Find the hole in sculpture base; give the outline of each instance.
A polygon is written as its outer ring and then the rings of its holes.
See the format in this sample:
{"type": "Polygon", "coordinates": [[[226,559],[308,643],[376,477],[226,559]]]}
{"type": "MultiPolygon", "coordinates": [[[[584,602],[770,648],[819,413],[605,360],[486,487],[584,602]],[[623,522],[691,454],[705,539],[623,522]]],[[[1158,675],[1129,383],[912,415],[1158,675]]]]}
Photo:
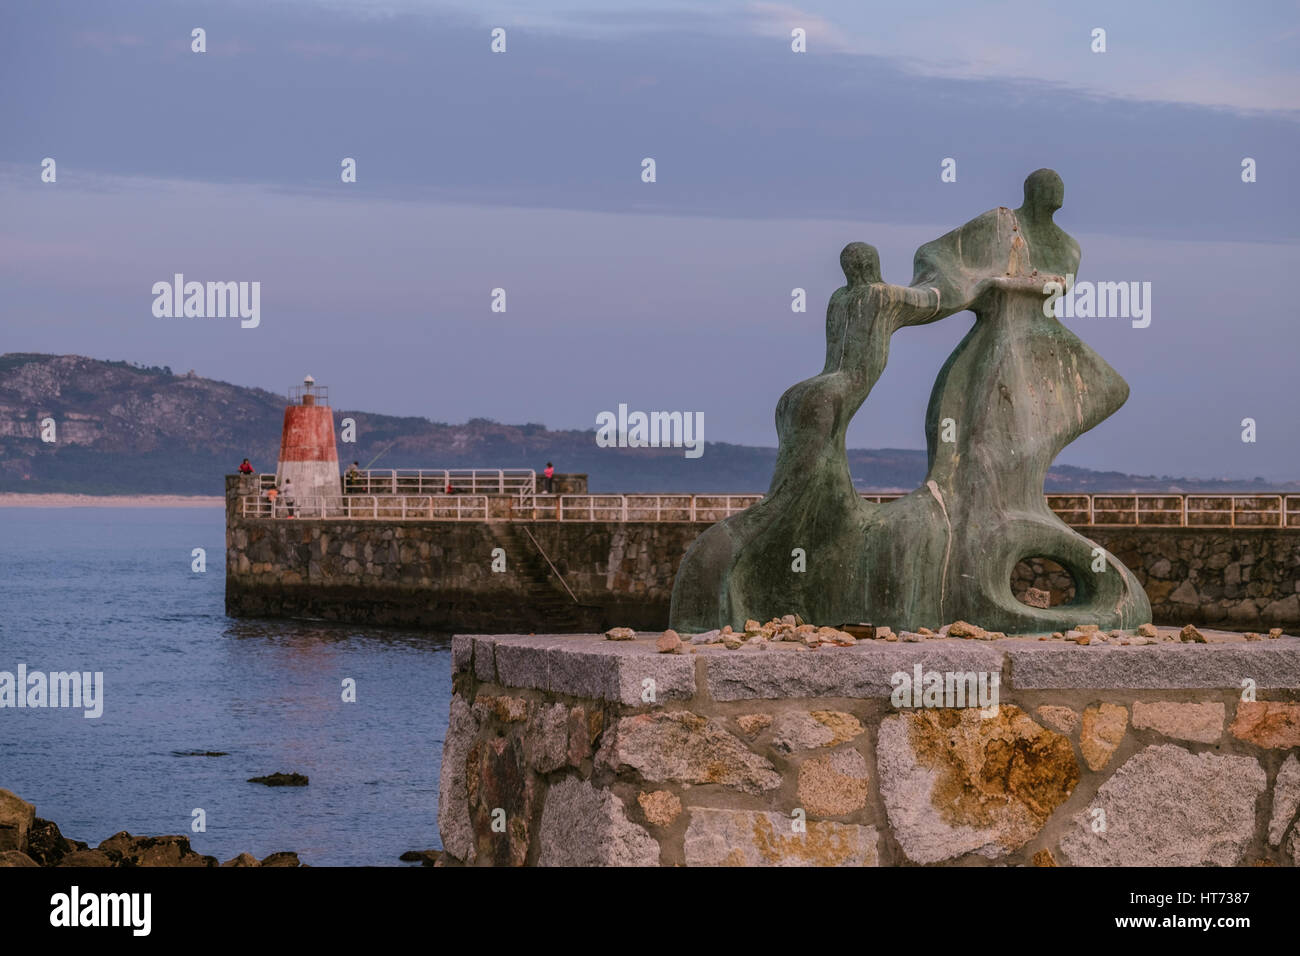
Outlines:
{"type": "Polygon", "coordinates": [[[1022,560],[1012,570],[1010,581],[1013,594],[1018,601],[1028,606],[1041,608],[1053,607],[1071,602],[1076,594],[1075,582],[1071,574],[1057,562],[1049,558],[1033,555],[1022,560]]]}

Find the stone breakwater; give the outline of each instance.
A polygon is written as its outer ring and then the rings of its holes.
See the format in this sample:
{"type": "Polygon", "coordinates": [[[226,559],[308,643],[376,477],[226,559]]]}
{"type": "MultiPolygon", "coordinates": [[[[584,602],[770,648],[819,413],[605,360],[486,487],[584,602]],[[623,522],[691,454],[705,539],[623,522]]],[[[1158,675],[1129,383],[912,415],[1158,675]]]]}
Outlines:
{"type": "MultiPolygon", "coordinates": [[[[240,482],[234,476],[227,481],[226,609],[236,617],[307,617],[350,622],[485,632],[501,630],[598,631],[625,624],[648,630],[666,627],[674,580],[683,555],[708,524],[684,522],[431,521],[245,518],[238,513],[240,482]],[[505,572],[493,571],[493,552],[499,547],[505,554],[505,572]]],[[[1095,528],[1078,529],[1130,567],[1150,597],[1156,623],[1266,630],[1271,627],[1300,628],[1300,529],[1095,528]]],[[[1043,562],[1021,564],[1011,583],[1027,604],[1029,588],[1045,592],[1048,603],[1059,603],[1073,593],[1071,582],[1043,562]]]]}
{"type": "Polygon", "coordinates": [[[453,697],[440,774],[439,821],[447,865],[1300,865],[1300,640],[1286,636],[1247,641],[1241,635],[1197,630],[1203,640],[1159,631],[1151,643],[943,637],[912,641],[821,634],[817,642],[770,640],[760,653],[752,635],[735,646],[672,634],[456,636],[453,641],[453,697]],[[999,675],[1000,696],[996,708],[892,706],[898,674],[999,675]]]}
{"type": "Polygon", "coordinates": [[[0,867],[297,867],[302,865],[295,852],[275,852],[260,861],[249,853],[243,853],[222,864],[215,857],[202,855],[192,849],[188,837],[181,835],[150,837],[130,835],[126,830],[113,835],[92,849],[87,843],[65,838],[55,823],[36,817],[34,805],[23,800],[8,790],[0,789],[0,867]]]}

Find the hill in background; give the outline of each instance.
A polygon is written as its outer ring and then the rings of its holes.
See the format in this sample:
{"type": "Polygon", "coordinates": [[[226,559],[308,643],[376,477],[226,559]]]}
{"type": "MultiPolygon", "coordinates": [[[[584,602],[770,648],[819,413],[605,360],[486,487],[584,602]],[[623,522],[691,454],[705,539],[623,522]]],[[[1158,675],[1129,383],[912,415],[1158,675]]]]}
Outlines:
{"type": "MultiPolygon", "coordinates": [[[[261,472],[275,469],[286,395],[122,361],[104,361],[78,356],[11,353],[0,356],[0,491],[105,494],[223,494],[223,478],[247,456],[261,472]],[[51,444],[40,441],[40,421],[47,416],[57,421],[58,442],[51,444]]],[[[685,459],[680,448],[619,449],[597,447],[593,430],[549,430],[542,424],[507,425],[480,418],[459,425],[335,408],[336,426],[347,416],[356,419],[358,442],[339,446],[340,462],[376,460],[374,468],[542,467],[550,459],[561,472],[588,472],[591,492],[765,492],[769,484],[777,449],[709,442],[703,458],[685,459]]],[[[1047,479],[1048,492],[1251,492],[1300,490],[1300,482],[1230,481],[1129,475],[1054,465],[1047,479]]],[[[856,484],[863,490],[911,490],[925,478],[926,456],[924,450],[849,450],[850,467],[856,484]]]]}

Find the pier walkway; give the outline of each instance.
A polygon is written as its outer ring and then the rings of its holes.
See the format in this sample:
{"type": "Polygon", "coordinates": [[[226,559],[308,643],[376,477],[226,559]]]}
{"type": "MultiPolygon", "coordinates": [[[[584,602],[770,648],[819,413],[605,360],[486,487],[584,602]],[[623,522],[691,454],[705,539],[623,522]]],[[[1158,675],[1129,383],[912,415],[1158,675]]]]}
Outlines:
{"type": "MultiPolygon", "coordinates": [[[[673,522],[714,523],[746,509],[763,498],[758,494],[538,494],[535,473],[527,469],[465,470],[397,470],[363,472],[348,485],[352,493],[335,496],[298,497],[290,503],[279,501],[274,506],[264,492],[275,483],[275,475],[261,475],[248,483],[258,491],[239,496],[239,515],[249,518],[287,518],[304,519],[361,519],[395,521],[481,521],[494,520],[584,522],[673,522]],[[444,493],[449,484],[455,493],[444,493]]],[[[1272,494],[1238,495],[1154,494],[1066,494],[1045,496],[1049,507],[1069,525],[1088,527],[1300,528],[1300,495],[1272,494]]],[[[864,500],[882,503],[902,498],[902,494],[862,493],[864,500]]]]}

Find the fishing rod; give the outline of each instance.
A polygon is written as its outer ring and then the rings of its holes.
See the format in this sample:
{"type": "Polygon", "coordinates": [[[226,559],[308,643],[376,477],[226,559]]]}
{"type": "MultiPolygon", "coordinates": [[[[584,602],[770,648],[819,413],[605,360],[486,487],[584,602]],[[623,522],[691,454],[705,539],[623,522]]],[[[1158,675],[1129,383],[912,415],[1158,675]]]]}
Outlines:
{"type": "Polygon", "coordinates": [[[394,446],[398,440],[396,439],[386,446],[366,464],[362,470],[366,470],[368,471],[375,461],[394,446]]]}

